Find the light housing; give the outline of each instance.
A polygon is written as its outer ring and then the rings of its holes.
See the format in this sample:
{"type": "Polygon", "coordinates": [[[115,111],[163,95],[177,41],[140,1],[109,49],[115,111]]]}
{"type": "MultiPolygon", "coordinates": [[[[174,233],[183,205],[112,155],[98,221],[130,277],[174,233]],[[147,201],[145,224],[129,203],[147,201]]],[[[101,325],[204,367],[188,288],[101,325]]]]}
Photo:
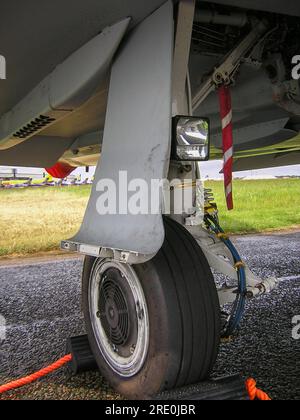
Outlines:
{"type": "Polygon", "coordinates": [[[209,160],[210,144],[210,123],[209,119],[200,117],[180,116],[173,117],[173,131],[172,154],[173,159],[181,161],[205,161],[209,160]]]}

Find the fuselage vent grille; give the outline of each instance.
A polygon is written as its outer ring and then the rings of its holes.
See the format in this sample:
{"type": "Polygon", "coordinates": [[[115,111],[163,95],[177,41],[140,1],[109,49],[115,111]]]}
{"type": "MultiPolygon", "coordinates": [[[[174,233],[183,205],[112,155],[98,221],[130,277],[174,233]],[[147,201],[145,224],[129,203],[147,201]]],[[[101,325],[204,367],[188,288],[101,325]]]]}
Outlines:
{"type": "Polygon", "coordinates": [[[36,118],[15,133],[14,133],[13,137],[20,139],[24,139],[39,131],[43,128],[55,121],[55,118],[48,117],[48,116],[41,115],[37,118],[36,118]]]}

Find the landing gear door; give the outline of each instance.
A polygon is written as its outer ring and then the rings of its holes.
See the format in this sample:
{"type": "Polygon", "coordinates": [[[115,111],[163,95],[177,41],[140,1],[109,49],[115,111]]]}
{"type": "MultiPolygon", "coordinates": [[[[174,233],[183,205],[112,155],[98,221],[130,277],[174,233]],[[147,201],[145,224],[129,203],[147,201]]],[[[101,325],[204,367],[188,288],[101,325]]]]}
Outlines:
{"type": "Polygon", "coordinates": [[[171,141],[172,92],[173,34],[174,30],[172,1],[169,1],[143,22],[130,34],[115,61],[112,70],[102,152],[95,176],[92,192],[81,229],[75,237],[61,246],[66,249],[68,243],[81,245],[80,252],[98,256],[100,246],[103,255],[103,249],[123,251],[121,259],[126,260],[134,255],[145,260],[150,259],[158,252],[164,242],[164,229],[161,211],[151,215],[151,180],[167,178],[169,165],[171,141]],[[149,191],[143,190],[142,195],[148,195],[149,203],[147,214],[131,214],[126,207],[126,189],[129,199],[135,192],[127,190],[142,185],[148,185],[149,191]],[[101,201],[109,188],[110,212],[116,207],[116,214],[100,214],[101,201]],[[114,184],[116,188],[116,204],[110,194],[114,195],[114,184]]]}

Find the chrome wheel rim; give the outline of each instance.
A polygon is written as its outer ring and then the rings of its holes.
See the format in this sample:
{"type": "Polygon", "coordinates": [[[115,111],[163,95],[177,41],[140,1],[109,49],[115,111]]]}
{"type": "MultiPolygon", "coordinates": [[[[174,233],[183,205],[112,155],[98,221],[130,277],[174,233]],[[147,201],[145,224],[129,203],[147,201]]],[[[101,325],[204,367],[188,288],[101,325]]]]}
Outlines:
{"type": "Polygon", "coordinates": [[[98,259],[95,263],[91,273],[89,289],[89,307],[91,323],[96,341],[102,355],[106,362],[114,372],[123,377],[131,377],[137,375],[143,367],[148,352],[149,344],[149,321],[147,305],[144,293],[137,275],[132,267],[126,264],[119,263],[108,259],[98,259]]]}

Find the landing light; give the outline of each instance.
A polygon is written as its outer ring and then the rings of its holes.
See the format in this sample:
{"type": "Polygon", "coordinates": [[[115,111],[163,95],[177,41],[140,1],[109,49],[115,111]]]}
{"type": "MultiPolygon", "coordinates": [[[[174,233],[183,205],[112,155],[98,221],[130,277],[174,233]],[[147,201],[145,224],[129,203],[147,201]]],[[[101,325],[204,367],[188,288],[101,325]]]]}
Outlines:
{"type": "Polygon", "coordinates": [[[182,161],[205,161],[209,159],[210,133],[210,127],[209,120],[205,118],[184,116],[178,116],[173,118],[173,134],[172,157],[174,159],[182,161]]]}

